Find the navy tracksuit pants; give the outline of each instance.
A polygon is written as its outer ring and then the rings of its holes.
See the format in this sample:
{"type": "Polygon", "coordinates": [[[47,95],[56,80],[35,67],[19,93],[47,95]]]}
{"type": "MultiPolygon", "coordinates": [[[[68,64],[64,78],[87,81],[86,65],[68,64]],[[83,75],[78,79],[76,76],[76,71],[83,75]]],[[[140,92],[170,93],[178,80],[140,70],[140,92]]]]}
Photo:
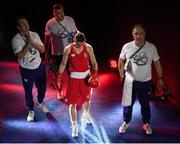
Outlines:
{"type": "Polygon", "coordinates": [[[40,66],[36,69],[33,70],[20,67],[20,71],[22,79],[23,86],[25,91],[25,95],[26,105],[29,109],[30,110],[34,110],[34,106],[33,95],[32,93],[34,82],[37,89],[38,94],[37,97],[39,103],[42,103],[45,96],[46,88],[46,73],[44,64],[40,64],[40,66]]]}
{"type": "Polygon", "coordinates": [[[152,89],[152,80],[144,82],[135,81],[133,82],[132,97],[132,102],[131,106],[127,106],[123,107],[123,117],[125,122],[128,123],[131,121],[133,108],[134,103],[136,99],[136,97],[137,97],[141,106],[141,108],[142,120],[144,124],[150,122],[151,115],[150,111],[149,94],[151,93],[152,89]]]}

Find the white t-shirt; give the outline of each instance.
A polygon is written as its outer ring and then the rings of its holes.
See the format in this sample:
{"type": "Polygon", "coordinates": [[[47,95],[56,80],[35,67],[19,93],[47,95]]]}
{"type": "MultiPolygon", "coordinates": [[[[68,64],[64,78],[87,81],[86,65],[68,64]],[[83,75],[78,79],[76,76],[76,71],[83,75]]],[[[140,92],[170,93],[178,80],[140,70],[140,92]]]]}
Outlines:
{"type": "Polygon", "coordinates": [[[146,41],[144,46],[131,60],[130,58],[133,53],[138,50],[139,46],[138,48],[135,44],[135,41],[131,41],[131,42],[125,44],[122,49],[119,57],[124,60],[130,60],[131,64],[132,72],[131,70],[132,77],[133,75],[134,80],[143,82],[152,79],[152,71],[151,64],[152,66],[152,61],[155,61],[159,59],[160,58],[158,54],[157,49],[154,44],[151,43],[146,41]]]}
{"type": "Polygon", "coordinates": [[[76,26],[73,18],[69,16],[64,16],[64,20],[60,22],[57,22],[57,21],[54,17],[49,20],[46,25],[45,31],[45,35],[50,35],[51,37],[51,50],[52,55],[62,55],[65,47],[70,44],[69,39],[71,39],[72,35],[72,33],[77,31],[77,27],[76,26]]]}
{"type": "MultiPolygon", "coordinates": [[[[25,55],[23,59],[18,59],[18,63],[19,63],[21,67],[29,69],[34,69],[38,68],[41,62],[41,59],[39,51],[32,46],[30,46],[29,49],[25,55]]],[[[15,54],[19,53],[21,51],[25,44],[26,38],[22,36],[19,33],[15,35],[12,40],[12,46],[14,53],[15,54]]],[[[32,37],[36,43],[40,44],[44,45],[43,44],[38,34],[35,32],[29,31],[31,32],[29,32],[32,37]]]]}

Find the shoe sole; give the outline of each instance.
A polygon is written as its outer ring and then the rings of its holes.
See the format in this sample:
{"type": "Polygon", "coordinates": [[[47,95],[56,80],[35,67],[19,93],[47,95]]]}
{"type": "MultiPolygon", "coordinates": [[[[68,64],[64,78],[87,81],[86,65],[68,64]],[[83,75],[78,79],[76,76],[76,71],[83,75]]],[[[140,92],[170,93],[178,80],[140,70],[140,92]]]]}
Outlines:
{"type": "Polygon", "coordinates": [[[26,120],[29,122],[33,122],[34,120],[35,119],[31,120],[26,120]]]}
{"type": "Polygon", "coordinates": [[[77,135],[72,135],[72,137],[78,137],[78,133],[77,135]]]}

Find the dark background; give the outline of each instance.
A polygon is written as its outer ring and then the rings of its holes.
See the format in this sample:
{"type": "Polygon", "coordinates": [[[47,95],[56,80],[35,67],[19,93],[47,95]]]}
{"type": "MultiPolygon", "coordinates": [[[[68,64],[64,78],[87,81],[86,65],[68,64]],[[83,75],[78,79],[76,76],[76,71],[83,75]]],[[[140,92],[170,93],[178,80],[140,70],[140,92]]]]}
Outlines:
{"type": "MultiPolygon", "coordinates": [[[[178,84],[179,78],[179,51],[180,35],[179,37],[180,29],[180,24],[179,7],[178,2],[172,1],[162,1],[154,0],[148,1],[126,0],[113,0],[105,2],[106,1],[92,0],[63,0],[61,1],[64,6],[65,14],[73,17],[79,30],[85,33],[88,42],[93,46],[98,63],[104,65],[108,65],[108,59],[113,57],[117,59],[124,43],[132,40],[131,31],[131,27],[136,23],[141,23],[145,26],[147,34],[146,39],[155,44],[158,49],[162,64],[164,69],[165,80],[175,89],[175,93],[177,100],[176,102],[180,103],[178,84]]],[[[16,18],[21,15],[25,16],[29,21],[31,30],[38,32],[43,42],[44,39],[44,30],[47,20],[52,17],[52,5],[58,0],[32,0],[26,1],[17,0],[15,1],[1,1],[0,10],[0,16],[1,20],[0,25],[0,56],[2,60],[9,60],[14,58],[11,46],[11,39],[17,32],[15,24],[16,18]]]]}

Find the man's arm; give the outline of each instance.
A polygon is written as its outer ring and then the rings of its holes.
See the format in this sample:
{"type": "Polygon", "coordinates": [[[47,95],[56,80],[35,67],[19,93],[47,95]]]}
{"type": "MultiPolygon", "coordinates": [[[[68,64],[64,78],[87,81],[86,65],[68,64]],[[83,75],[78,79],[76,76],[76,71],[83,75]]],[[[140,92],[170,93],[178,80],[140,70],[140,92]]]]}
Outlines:
{"type": "Polygon", "coordinates": [[[45,49],[45,60],[49,60],[51,51],[50,52],[51,48],[51,38],[50,40],[51,36],[50,35],[46,35],[45,33],[44,45],[45,49]]]}
{"type": "Polygon", "coordinates": [[[98,66],[95,56],[93,49],[89,44],[87,47],[87,51],[89,55],[92,66],[93,70],[98,71],[98,66]]]}
{"type": "Polygon", "coordinates": [[[54,77],[52,84],[53,82],[53,87],[58,90],[62,89],[62,84],[61,86],[63,73],[67,63],[70,52],[70,48],[68,45],[64,50],[63,57],[60,65],[59,66],[58,71],[55,76],[55,79],[54,77]]]}
{"type": "Polygon", "coordinates": [[[160,87],[162,87],[164,86],[163,77],[163,72],[162,67],[160,61],[161,60],[156,60],[155,62],[154,60],[154,64],[157,74],[158,78],[157,85],[158,89],[160,87]]]}
{"type": "Polygon", "coordinates": [[[19,59],[23,59],[25,55],[29,49],[29,43],[26,42],[24,46],[21,51],[17,53],[18,60],[19,59]]]}
{"type": "MultiPolygon", "coordinates": [[[[44,53],[45,51],[44,45],[40,43],[35,42],[35,41],[32,36],[28,33],[26,37],[28,43],[30,44],[41,53],[44,53]]],[[[39,39],[40,39],[38,35],[37,35],[39,39]]]]}
{"type": "Polygon", "coordinates": [[[118,67],[121,83],[123,81],[124,77],[124,68],[125,60],[124,60],[119,57],[118,62],[118,67]]]}
{"type": "Polygon", "coordinates": [[[70,52],[70,46],[67,46],[64,50],[63,57],[60,65],[58,69],[58,73],[62,74],[64,72],[68,59],[70,52]]]}

